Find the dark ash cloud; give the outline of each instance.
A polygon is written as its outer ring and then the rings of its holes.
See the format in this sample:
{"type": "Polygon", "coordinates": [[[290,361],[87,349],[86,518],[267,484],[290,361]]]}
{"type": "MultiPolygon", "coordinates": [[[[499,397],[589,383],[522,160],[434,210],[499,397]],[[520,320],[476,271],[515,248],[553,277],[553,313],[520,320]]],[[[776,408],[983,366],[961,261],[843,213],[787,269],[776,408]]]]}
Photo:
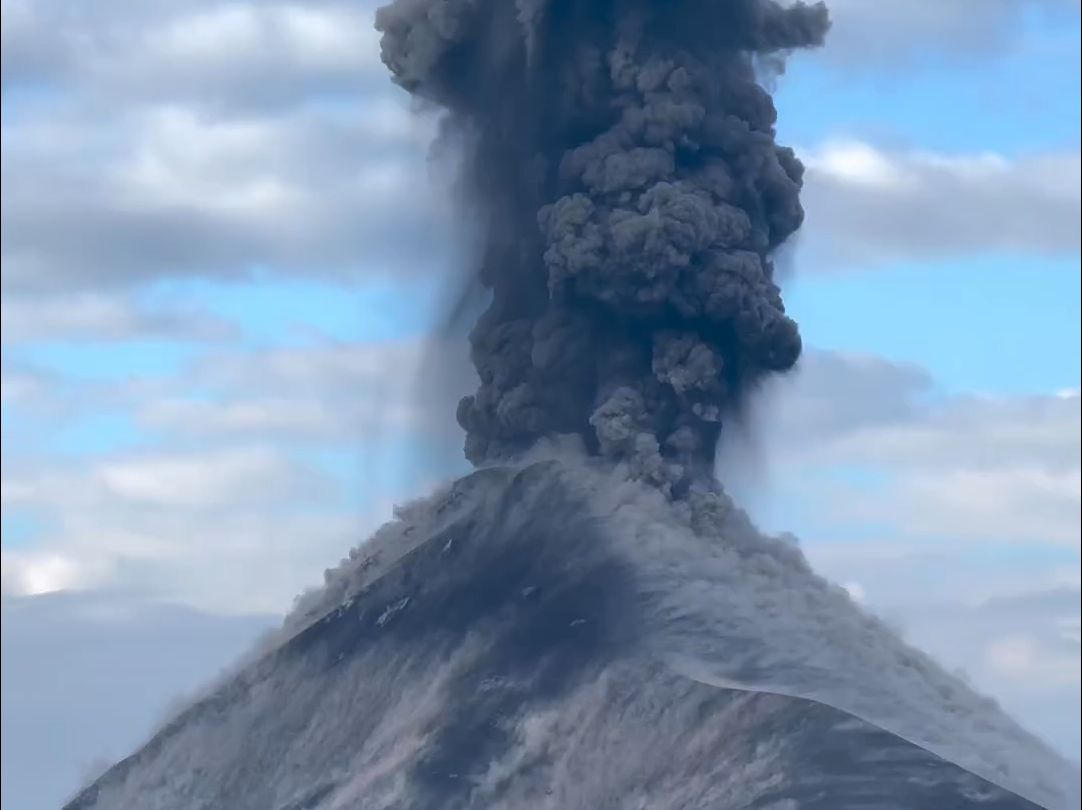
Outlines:
{"type": "Polygon", "coordinates": [[[772,253],[801,225],[802,164],[774,139],[775,108],[756,78],[755,61],[821,44],[829,23],[823,4],[783,6],[769,0],[727,2],[561,4],[431,3],[400,0],[377,13],[384,59],[397,83],[419,98],[446,108],[445,129],[463,149],[463,188],[482,221],[483,236],[477,278],[493,299],[471,333],[472,356],[482,382],[476,394],[463,398],[457,415],[467,433],[466,454],[474,463],[516,454],[546,434],[579,434],[592,452],[628,463],[632,475],[678,491],[710,473],[723,411],[739,406],[745,391],[765,375],[792,367],[802,344],[773,279],[772,253]]]}

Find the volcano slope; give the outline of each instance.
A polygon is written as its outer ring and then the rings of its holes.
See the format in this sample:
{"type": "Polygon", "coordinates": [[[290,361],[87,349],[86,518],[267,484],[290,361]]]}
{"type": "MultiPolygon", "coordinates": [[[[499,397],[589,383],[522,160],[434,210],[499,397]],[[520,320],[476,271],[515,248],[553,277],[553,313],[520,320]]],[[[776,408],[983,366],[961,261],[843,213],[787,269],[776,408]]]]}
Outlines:
{"type": "Polygon", "coordinates": [[[68,803],[68,810],[247,808],[262,810],[330,810],[334,808],[717,808],[1077,808],[1078,773],[998,709],[899,639],[811,570],[793,542],[761,536],[721,492],[694,493],[680,504],[581,458],[563,456],[478,470],[427,500],[410,505],[327,576],[326,587],[305,596],[277,634],[206,695],[68,803]]]}

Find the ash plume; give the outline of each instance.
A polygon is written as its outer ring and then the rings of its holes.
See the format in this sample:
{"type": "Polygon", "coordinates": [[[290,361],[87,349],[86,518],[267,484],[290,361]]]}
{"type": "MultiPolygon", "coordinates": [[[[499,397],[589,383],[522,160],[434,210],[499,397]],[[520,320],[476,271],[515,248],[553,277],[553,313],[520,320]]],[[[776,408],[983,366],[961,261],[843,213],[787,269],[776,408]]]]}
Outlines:
{"type": "Polygon", "coordinates": [[[775,107],[756,79],[755,64],[777,65],[790,50],[820,45],[830,22],[823,3],[786,5],[770,0],[397,0],[377,13],[382,55],[396,82],[417,98],[446,109],[444,132],[462,146],[464,192],[483,227],[477,277],[492,299],[470,334],[471,355],[481,381],[479,389],[459,403],[457,419],[466,432],[466,455],[474,464],[514,457],[547,435],[578,434],[590,452],[625,464],[631,474],[677,497],[711,475],[722,416],[739,408],[748,390],[765,375],[791,369],[802,350],[797,325],[787,316],[774,275],[772,254],[801,224],[802,166],[791,149],[775,144],[775,107]]]}

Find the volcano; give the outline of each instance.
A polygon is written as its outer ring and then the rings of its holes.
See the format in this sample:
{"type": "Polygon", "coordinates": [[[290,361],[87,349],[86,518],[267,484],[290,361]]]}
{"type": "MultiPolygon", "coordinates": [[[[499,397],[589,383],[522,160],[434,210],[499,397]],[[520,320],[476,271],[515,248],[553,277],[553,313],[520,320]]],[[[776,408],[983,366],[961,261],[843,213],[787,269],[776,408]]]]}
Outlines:
{"type": "Polygon", "coordinates": [[[462,204],[479,249],[466,289],[486,302],[468,337],[477,386],[459,401],[456,416],[476,472],[408,508],[328,575],[325,587],[302,598],[282,629],[204,696],[71,801],[69,810],[431,810],[543,808],[547,810],[742,810],[1079,807],[1079,773],[985,699],[918,652],[811,570],[795,541],[761,535],[714,481],[719,436],[753,407],[758,384],[795,367],[804,345],[775,280],[776,251],[801,227],[803,166],[792,149],[776,144],[776,111],[762,73],[779,73],[790,51],[821,47],[830,24],[824,4],[749,0],[395,0],[377,12],[382,57],[395,83],[420,103],[441,110],[441,144],[457,156],[462,204]]]}
{"type": "Polygon", "coordinates": [[[837,588],[814,574],[792,540],[761,536],[723,493],[703,493],[679,504],[584,457],[562,454],[478,470],[426,500],[413,503],[329,574],[324,588],[306,595],[278,632],[223,681],[73,799],[66,810],[207,810],[329,810],[341,808],[583,808],[774,808],[1077,808],[1079,773],[997,708],[902,641],[837,588]]]}

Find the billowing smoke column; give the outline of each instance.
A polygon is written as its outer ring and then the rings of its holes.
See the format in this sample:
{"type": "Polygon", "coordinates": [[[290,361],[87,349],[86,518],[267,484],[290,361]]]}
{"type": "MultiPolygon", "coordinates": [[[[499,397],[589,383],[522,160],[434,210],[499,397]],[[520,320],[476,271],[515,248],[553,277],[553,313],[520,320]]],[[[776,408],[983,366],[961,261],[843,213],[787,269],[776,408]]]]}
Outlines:
{"type": "Polygon", "coordinates": [[[466,456],[475,463],[514,456],[545,435],[579,433],[590,452],[626,463],[631,473],[679,497],[696,479],[709,480],[723,413],[738,407],[745,392],[764,375],[792,368],[802,349],[796,324],[787,317],[773,274],[772,253],[803,221],[799,197],[803,168],[791,150],[774,143],[775,107],[755,77],[756,62],[775,64],[789,50],[821,44],[829,23],[825,6],[752,0],[397,0],[377,13],[384,59],[402,88],[447,110],[446,133],[463,147],[465,191],[482,219],[483,247],[478,276],[493,298],[469,336],[481,388],[459,404],[458,419],[467,433],[466,456]]]}

